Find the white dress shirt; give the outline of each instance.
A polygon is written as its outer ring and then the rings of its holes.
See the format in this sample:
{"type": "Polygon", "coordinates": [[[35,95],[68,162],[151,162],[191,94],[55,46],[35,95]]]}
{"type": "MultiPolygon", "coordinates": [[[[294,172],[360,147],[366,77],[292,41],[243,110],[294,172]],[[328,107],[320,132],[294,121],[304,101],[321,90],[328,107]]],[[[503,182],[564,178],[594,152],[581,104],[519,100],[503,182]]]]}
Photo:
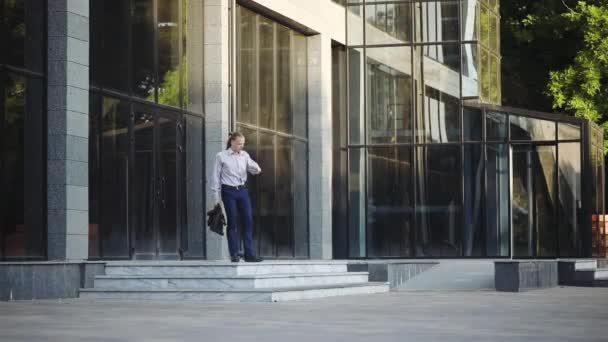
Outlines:
{"type": "Polygon", "coordinates": [[[220,152],[216,156],[213,178],[212,187],[215,196],[215,200],[219,202],[221,199],[221,185],[237,186],[244,185],[247,180],[247,171],[253,175],[261,173],[261,167],[250,157],[248,153],[244,151],[236,152],[230,148],[225,150],[220,152]]]}

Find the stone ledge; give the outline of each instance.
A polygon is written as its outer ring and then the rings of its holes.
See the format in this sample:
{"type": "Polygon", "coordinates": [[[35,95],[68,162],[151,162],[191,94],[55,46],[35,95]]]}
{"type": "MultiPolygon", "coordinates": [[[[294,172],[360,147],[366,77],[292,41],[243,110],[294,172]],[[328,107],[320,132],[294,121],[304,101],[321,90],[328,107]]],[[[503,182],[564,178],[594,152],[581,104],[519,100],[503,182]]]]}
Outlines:
{"type": "Polygon", "coordinates": [[[555,287],[558,285],[558,264],[557,260],[510,260],[508,261],[495,261],[495,285],[496,291],[507,292],[520,292],[535,289],[555,287]]]}

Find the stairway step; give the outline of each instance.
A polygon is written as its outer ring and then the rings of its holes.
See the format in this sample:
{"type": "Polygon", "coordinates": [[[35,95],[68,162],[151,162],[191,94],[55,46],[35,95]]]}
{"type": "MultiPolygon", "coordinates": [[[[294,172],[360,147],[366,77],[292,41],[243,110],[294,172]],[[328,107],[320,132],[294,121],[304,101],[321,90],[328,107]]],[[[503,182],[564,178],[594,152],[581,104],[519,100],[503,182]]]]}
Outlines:
{"type": "Polygon", "coordinates": [[[139,300],[184,300],[214,302],[276,302],[349,295],[380,293],[388,292],[390,286],[386,283],[361,283],[353,284],[297,287],[266,289],[234,290],[169,289],[126,290],[97,288],[89,289],[80,289],[79,297],[87,299],[139,300]]]}
{"type": "Polygon", "coordinates": [[[270,275],[266,274],[246,276],[219,277],[215,276],[180,276],[176,277],[156,276],[138,276],[124,275],[120,276],[108,275],[95,277],[95,288],[129,289],[242,289],[279,288],[301,286],[314,286],[332,284],[348,284],[369,282],[368,272],[345,272],[343,273],[321,273],[299,274],[276,274],[270,275]]]}
{"type": "Polygon", "coordinates": [[[591,259],[589,260],[574,260],[575,262],[575,269],[576,271],[583,270],[595,270],[597,267],[597,260],[591,259]]]}
{"type": "Polygon", "coordinates": [[[598,278],[593,281],[593,286],[596,287],[608,287],[608,278],[598,278]]]}
{"type": "Polygon", "coordinates": [[[599,268],[595,271],[594,275],[596,280],[600,280],[608,278],[608,268],[599,268]]]}
{"type": "Polygon", "coordinates": [[[343,261],[276,261],[257,263],[203,262],[198,261],[194,262],[182,261],[174,262],[139,262],[127,261],[125,262],[107,262],[105,269],[107,275],[142,275],[174,277],[179,276],[218,276],[222,277],[244,275],[275,274],[295,274],[318,273],[342,273],[347,272],[347,263],[343,261]]]}

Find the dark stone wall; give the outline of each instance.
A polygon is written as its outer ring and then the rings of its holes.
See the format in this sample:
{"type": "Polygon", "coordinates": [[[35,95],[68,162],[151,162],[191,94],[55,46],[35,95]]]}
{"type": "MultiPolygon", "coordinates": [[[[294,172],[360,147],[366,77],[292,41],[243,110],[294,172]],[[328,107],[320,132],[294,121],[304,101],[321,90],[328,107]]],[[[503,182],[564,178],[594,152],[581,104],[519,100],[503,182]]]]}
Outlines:
{"type": "Polygon", "coordinates": [[[553,287],[558,286],[558,268],[556,260],[536,260],[532,261],[499,261],[495,262],[495,286],[497,291],[514,292],[527,291],[525,290],[553,287]]]}
{"type": "Polygon", "coordinates": [[[68,298],[74,298],[78,296],[78,289],[84,287],[92,287],[94,275],[99,274],[104,274],[104,263],[98,263],[42,262],[37,263],[24,262],[22,263],[0,263],[0,300],[6,301],[15,300],[47,299],[68,298]]]}

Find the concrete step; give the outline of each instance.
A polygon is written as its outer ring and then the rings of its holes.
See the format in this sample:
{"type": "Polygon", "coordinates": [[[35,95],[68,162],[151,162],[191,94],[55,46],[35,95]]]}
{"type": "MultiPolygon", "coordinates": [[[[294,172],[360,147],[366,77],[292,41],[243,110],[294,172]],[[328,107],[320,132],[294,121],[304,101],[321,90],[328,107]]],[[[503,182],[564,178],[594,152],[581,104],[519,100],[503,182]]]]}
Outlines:
{"type": "Polygon", "coordinates": [[[594,275],[594,279],[598,280],[607,279],[608,279],[608,268],[599,268],[595,271],[594,275]]]}
{"type": "Polygon", "coordinates": [[[94,288],[131,289],[200,289],[213,290],[278,288],[343,284],[364,283],[369,281],[368,272],[345,272],[343,273],[321,273],[299,274],[283,274],[243,276],[220,277],[212,276],[179,276],[175,277],[155,276],[109,275],[95,277],[94,288]]]}
{"type": "Polygon", "coordinates": [[[608,278],[598,278],[593,281],[593,286],[596,287],[608,287],[608,278]]]}
{"type": "Polygon", "coordinates": [[[159,276],[171,277],[190,276],[208,276],[225,277],[255,275],[272,274],[297,274],[320,273],[342,273],[347,272],[347,261],[267,261],[259,263],[248,263],[242,262],[238,263],[222,262],[205,262],[173,261],[169,262],[163,261],[148,261],[142,262],[126,261],[124,262],[107,262],[105,269],[106,275],[159,276]]]}
{"type": "Polygon", "coordinates": [[[91,289],[80,289],[79,298],[91,299],[134,300],[164,300],[177,301],[181,300],[211,302],[275,302],[339,296],[384,293],[389,291],[389,285],[385,283],[359,283],[357,284],[331,285],[308,287],[297,287],[266,289],[236,290],[167,289],[128,290],[95,288],[91,289]]]}
{"type": "Polygon", "coordinates": [[[597,267],[597,260],[589,259],[591,260],[574,260],[575,269],[576,271],[581,270],[595,270],[597,267]]]}

